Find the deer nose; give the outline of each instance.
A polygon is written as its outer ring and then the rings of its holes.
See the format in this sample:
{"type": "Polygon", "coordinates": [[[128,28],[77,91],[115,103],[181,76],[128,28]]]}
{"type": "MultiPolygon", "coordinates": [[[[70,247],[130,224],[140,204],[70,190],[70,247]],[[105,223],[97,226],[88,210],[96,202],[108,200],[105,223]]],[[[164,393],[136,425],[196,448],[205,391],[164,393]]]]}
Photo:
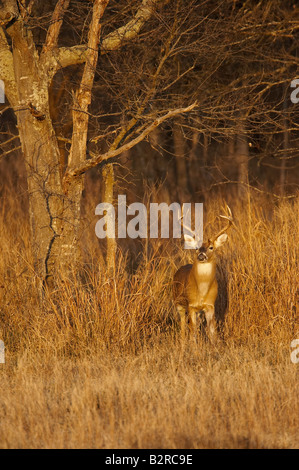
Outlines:
{"type": "Polygon", "coordinates": [[[198,259],[198,260],[203,261],[207,259],[207,258],[206,254],[201,252],[200,254],[199,252],[198,259]]]}

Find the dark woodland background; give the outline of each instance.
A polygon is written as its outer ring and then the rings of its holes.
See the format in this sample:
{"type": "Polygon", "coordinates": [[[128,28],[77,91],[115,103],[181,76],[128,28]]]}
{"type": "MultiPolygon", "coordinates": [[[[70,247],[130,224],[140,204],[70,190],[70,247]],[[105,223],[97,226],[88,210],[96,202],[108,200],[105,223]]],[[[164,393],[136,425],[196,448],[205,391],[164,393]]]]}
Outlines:
{"type": "MultiPolygon", "coordinates": [[[[198,102],[198,106],[189,113],[164,122],[142,142],[116,158],[104,162],[86,173],[82,204],[82,219],[87,211],[94,212],[94,207],[84,205],[91,193],[96,204],[104,200],[102,168],[112,162],[114,170],[114,195],[126,194],[128,203],[138,200],[173,202],[204,202],[220,193],[223,198],[246,200],[249,190],[252,195],[263,194],[274,202],[295,196],[298,189],[299,140],[298,125],[299,104],[291,103],[291,81],[298,76],[298,53],[299,19],[297,2],[291,1],[206,1],[202,2],[173,0],[167,2],[153,14],[136,39],[124,43],[121,49],[107,54],[103,50],[99,57],[92,94],[88,136],[87,157],[107,151],[118,131],[134,117],[139,119],[125,138],[135,138],[134,131],[168,110],[198,102]]],[[[5,102],[0,109],[0,190],[2,202],[13,193],[15,202],[20,202],[26,212],[28,205],[25,169],[13,110],[5,102]]],[[[83,65],[75,65],[61,69],[55,76],[50,87],[50,105],[52,121],[59,142],[62,172],[66,166],[71,142],[73,97],[81,78],[83,65]]],[[[66,12],[60,33],[58,47],[86,44],[91,14],[90,1],[73,2],[66,12]]],[[[108,3],[100,33],[104,36],[129,21],[140,2],[121,1],[108,3]]],[[[56,1],[35,2],[28,24],[32,30],[37,48],[41,50],[56,1]]]]}

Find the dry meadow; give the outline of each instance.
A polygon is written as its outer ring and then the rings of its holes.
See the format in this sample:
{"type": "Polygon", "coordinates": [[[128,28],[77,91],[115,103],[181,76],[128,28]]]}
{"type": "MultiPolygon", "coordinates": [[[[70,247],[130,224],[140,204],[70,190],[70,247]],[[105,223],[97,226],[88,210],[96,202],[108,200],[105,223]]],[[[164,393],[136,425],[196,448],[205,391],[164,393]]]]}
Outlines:
{"type": "MultiPolygon", "coordinates": [[[[219,325],[221,340],[213,346],[201,335],[196,346],[192,343],[181,344],[174,315],[171,294],[171,279],[176,269],[190,258],[178,242],[147,244],[134,269],[129,269],[126,250],[119,252],[116,273],[109,278],[105,273],[98,241],[94,233],[96,200],[86,202],[83,236],[82,276],[78,280],[59,279],[55,293],[40,300],[36,291],[25,204],[21,197],[7,191],[2,198],[0,229],[0,337],[5,343],[5,363],[0,365],[0,444],[1,448],[299,448],[299,408],[298,389],[299,365],[291,361],[291,340],[299,338],[298,313],[298,234],[299,198],[277,202],[258,194],[252,195],[244,205],[232,198],[228,201],[233,211],[235,223],[228,242],[219,255],[220,305],[228,300],[226,313],[219,325]]],[[[212,232],[224,200],[215,195],[204,206],[207,235],[212,232]]]]}

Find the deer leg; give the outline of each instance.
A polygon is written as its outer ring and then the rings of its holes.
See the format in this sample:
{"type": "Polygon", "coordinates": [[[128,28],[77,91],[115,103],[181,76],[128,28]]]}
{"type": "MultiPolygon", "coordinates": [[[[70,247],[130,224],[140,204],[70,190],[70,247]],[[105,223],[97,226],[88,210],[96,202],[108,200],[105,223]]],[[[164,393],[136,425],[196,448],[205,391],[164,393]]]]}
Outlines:
{"type": "Polygon", "coordinates": [[[211,342],[214,343],[217,338],[217,326],[215,316],[214,306],[212,305],[205,305],[204,309],[207,325],[208,335],[211,342]]]}
{"type": "Polygon", "coordinates": [[[194,341],[196,341],[196,337],[197,329],[196,331],[197,323],[197,309],[193,307],[189,307],[189,328],[190,334],[194,341]]]}
{"type": "Polygon", "coordinates": [[[185,337],[186,321],[186,310],[183,306],[179,305],[177,305],[176,308],[178,313],[180,317],[181,329],[181,338],[183,342],[185,341],[185,337]]]}

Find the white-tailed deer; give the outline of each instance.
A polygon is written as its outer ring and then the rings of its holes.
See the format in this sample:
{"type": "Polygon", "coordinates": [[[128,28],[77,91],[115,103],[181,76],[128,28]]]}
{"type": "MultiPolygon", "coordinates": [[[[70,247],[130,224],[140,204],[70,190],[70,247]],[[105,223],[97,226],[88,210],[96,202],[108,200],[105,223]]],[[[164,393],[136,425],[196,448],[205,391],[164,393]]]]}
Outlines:
{"type": "Polygon", "coordinates": [[[184,233],[185,241],[196,250],[196,254],[194,263],[183,266],[175,273],[173,287],[174,300],[176,308],[181,320],[181,330],[182,338],[185,338],[186,319],[188,319],[190,332],[194,338],[196,331],[197,315],[203,313],[206,319],[209,338],[212,342],[216,339],[217,335],[215,315],[215,301],[217,296],[218,288],[216,277],[216,262],[215,251],[225,243],[228,238],[227,231],[232,224],[232,214],[230,209],[227,205],[227,215],[219,216],[228,220],[228,224],[213,238],[204,243],[199,247],[199,243],[197,235],[188,227],[183,226],[193,233],[193,237],[184,233]]]}

